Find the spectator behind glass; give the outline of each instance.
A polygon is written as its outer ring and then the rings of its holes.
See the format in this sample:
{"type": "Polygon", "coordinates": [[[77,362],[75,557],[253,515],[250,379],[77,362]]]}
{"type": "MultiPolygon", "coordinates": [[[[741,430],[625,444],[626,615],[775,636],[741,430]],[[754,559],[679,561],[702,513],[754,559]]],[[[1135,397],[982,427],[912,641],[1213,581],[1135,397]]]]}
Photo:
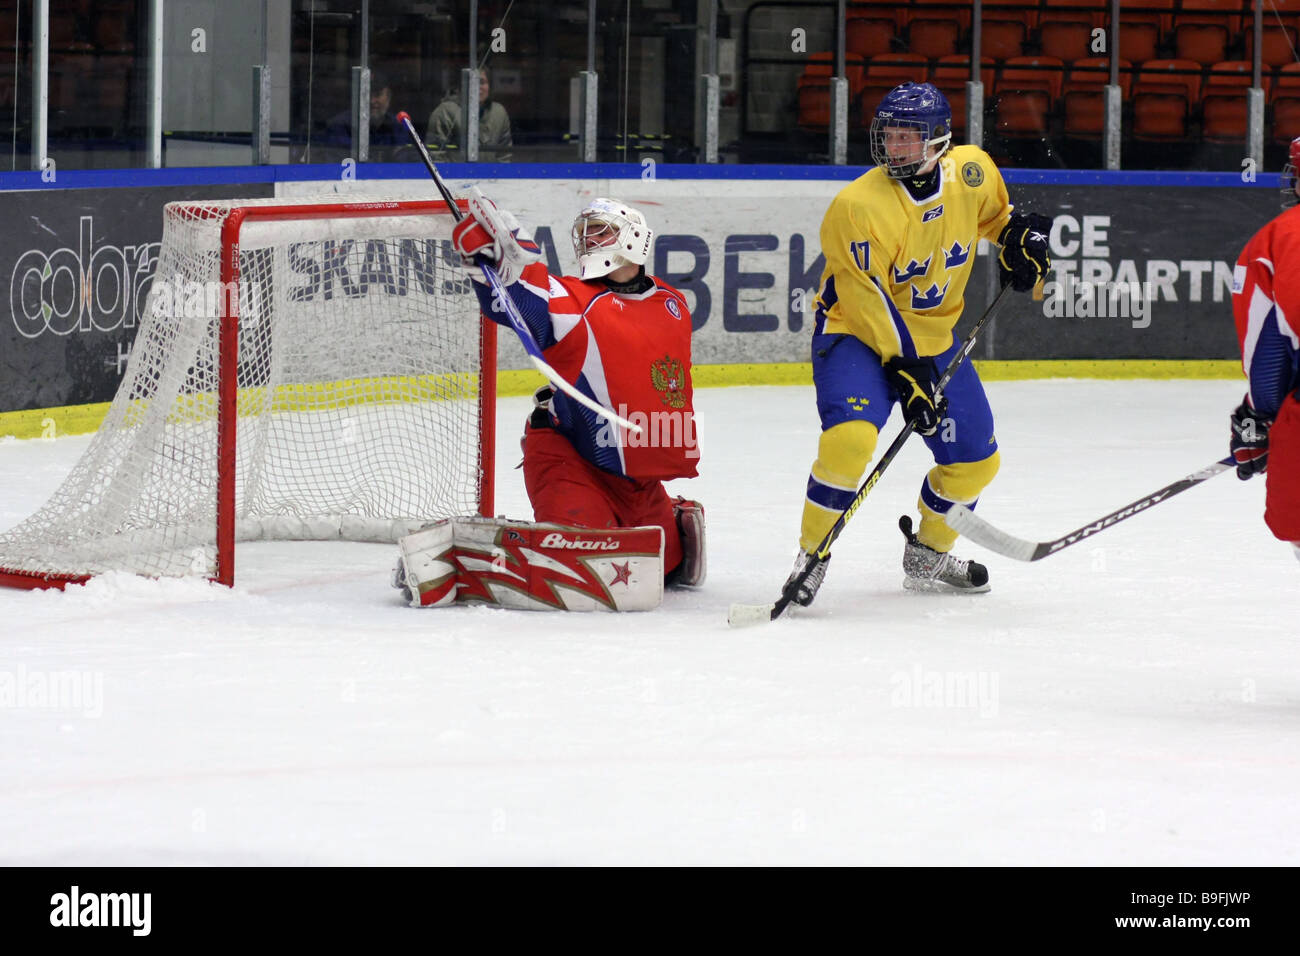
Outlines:
{"type": "MultiPolygon", "coordinates": [[[[490,82],[488,69],[479,69],[479,131],[480,159],[490,161],[508,161],[510,157],[508,149],[512,144],[510,118],[503,105],[490,99],[490,82]]],[[[427,145],[440,150],[458,149],[461,129],[461,112],[458,89],[447,93],[429,117],[426,136],[427,145]]]]}
{"type": "MultiPolygon", "coordinates": [[[[392,89],[387,75],[379,71],[371,71],[371,80],[369,148],[369,161],[389,161],[395,149],[408,143],[389,108],[392,100],[392,89]]],[[[327,130],[326,142],[330,145],[351,148],[352,144],[351,128],[352,124],[351,110],[344,110],[330,119],[327,130]]]]}

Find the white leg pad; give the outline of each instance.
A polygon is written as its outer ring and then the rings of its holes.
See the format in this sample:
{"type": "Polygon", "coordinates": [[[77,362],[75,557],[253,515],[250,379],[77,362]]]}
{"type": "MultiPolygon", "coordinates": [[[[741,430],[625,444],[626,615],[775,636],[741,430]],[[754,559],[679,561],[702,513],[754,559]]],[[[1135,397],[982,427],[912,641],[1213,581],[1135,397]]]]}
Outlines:
{"type": "Polygon", "coordinates": [[[675,583],[679,586],[698,587],[704,583],[707,571],[705,532],[705,516],[703,507],[699,502],[679,498],[674,504],[674,510],[680,534],[683,551],[683,558],[680,575],[675,583]]]}
{"type": "Polygon", "coordinates": [[[435,607],[453,604],[481,604],[528,610],[615,611],[650,610],[661,605],[663,588],[663,530],[657,526],[626,529],[590,529],[476,517],[460,517],[443,520],[399,540],[400,559],[392,580],[413,607],[435,607]]]}

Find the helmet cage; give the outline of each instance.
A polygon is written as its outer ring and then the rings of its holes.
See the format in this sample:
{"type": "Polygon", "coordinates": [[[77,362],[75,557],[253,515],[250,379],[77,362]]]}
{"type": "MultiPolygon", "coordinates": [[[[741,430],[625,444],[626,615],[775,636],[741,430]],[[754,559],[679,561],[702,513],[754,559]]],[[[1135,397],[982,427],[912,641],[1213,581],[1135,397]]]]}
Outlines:
{"type": "Polygon", "coordinates": [[[932,122],[924,119],[895,116],[881,111],[874,117],[870,129],[870,148],[873,161],[884,169],[891,178],[901,179],[913,176],[930,161],[942,155],[951,141],[951,129],[947,122],[932,122]],[[921,152],[918,158],[898,160],[892,157],[886,146],[886,132],[890,129],[916,130],[920,135],[921,152]]]}
{"type": "Polygon", "coordinates": [[[585,280],[599,278],[627,265],[641,265],[647,262],[652,234],[643,215],[637,210],[616,200],[596,199],[579,214],[571,229],[571,238],[581,277],[585,280]]]}

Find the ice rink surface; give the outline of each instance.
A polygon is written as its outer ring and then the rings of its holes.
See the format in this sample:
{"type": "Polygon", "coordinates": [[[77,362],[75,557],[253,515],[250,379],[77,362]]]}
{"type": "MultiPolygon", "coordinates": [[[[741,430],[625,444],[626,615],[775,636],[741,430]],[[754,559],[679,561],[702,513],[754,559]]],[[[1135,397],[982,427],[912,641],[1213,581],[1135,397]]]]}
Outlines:
{"type": "MultiPolygon", "coordinates": [[[[0,792],[0,862],[19,865],[170,864],[941,864],[1300,865],[1295,796],[1300,792],[1300,563],[1262,524],[1264,484],[1225,474],[1063,553],[1034,564],[1012,562],[960,541],[956,552],[989,565],[993,592],[977,597],[903,592],[898,515],[912,512],[929,457],[913,438],[847,528],[814,608],[756,629],[728,629],[728,604],[775,600],[793,557],[802,497],[819,430],[809,387],[699,390],[701,477],[671,488],[703,502],[708,513],[709,581],[699,592],[669,592],[660,611],[630,615],[408,609],[387,583],[396,547],[352,544],[257,544],[240,547],[234,591],[201,582],[108,576],[64,593],[0,593],[0,792]],[[82,699],[34,700],[30,689],[75,674],[82,699]]],[[[978,512],[1011,533],[1039,540],[1059,535],[1222,457],[1241,382],[990,382],[1004,465],[978,512]]],[[[90,440],[80,437],[0,443],[0,527],[8,528],[39,506],[90,440]]],[[[528,398],[501,400],[497,511],[527,519],[517,441],[528,398]]]]}

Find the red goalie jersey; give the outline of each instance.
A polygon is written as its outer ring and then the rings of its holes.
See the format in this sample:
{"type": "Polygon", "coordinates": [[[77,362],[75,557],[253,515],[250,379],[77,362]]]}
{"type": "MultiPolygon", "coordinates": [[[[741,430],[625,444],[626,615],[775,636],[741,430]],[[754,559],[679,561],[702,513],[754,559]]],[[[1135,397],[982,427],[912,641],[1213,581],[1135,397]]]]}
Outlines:
{"type": "Polygon", "coordinates": [[[1300,323],[1300,205],[1286,211],[1265,225],[1247,244],[1234,268],[1233,305],[1238,337],[1242,349],[1243,365],[1249,383],[1251,406],[1267,418],[1274,419],[1288,396],[1300,385],[1297,370],[1300,359],[1300,340],[1297,336],[1297,327],[1300,323]]]}
{"type": "Polygon", "coordinates": [[[1300,319],[1300,205],[1284,212],[1264,226],[1247,244],[1235,267],[1233,289],[1234,314],[1244,368],[1249,384],[1249,404],[1265,422],[1269,422],[1265,522],[1279,540],[1300,542],[1300,401],[1296,401],[1300,380],[1300,336],[1296,335],[1300,319]]]}
{"type": "MultiPolygon", "coordinates": [[[[542,349],[545,360],[583,393],[642,428],[640,436],[611,424],[557,391],[551,401],[551,425],[568,439],[581,456],[606,472],[639,480],[666,480],[696,476],[699,451],[693,412],[691,374],[691,319],[683,294],[651,276],[649,287],[640,292],[615,291],[603,282],[551,275],[542,263],[532,263],[506,289],[542,349]]],[[[490,288],[475,282],[484,313],[503,325],[507,320],[493,305],[490,288]]]]}

